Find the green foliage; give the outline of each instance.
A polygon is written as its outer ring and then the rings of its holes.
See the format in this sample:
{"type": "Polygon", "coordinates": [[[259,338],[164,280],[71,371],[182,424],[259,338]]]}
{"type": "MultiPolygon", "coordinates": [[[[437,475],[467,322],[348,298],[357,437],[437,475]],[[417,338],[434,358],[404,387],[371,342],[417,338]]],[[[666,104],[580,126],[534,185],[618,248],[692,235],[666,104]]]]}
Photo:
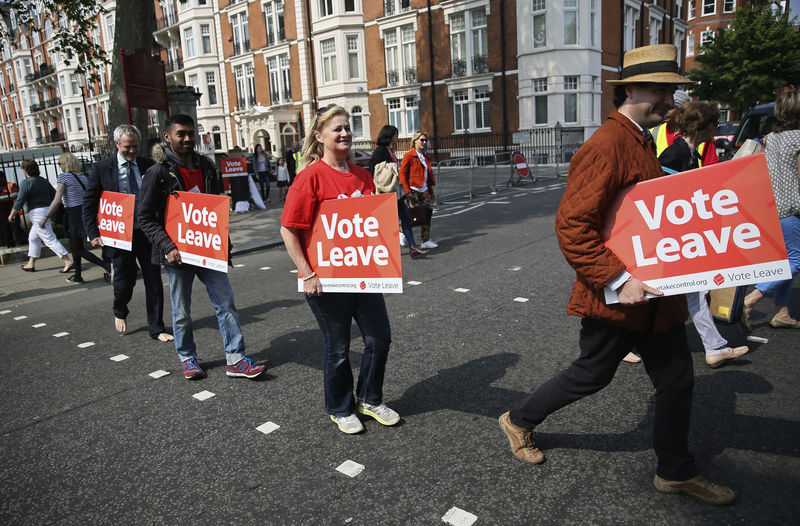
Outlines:
{"type": "MultiPolygon", "coordinates": [[[[77,64],[76,72],[86,74],[88,78],[98,79],[95,69],[110,62],[102,45],[93,43],[92,32],[98,28],[98,16],[106,12],[98,0],[10,0],[0,2],[0,15],[7,20],[10,13],[16,13],[16,18],[19,25],[26,28],[29,34],[36,31],[43,31],[46,15],[52,14],[54,51],[60,53],[66,65],[70,66],[73,62],[77,64]],[[58,22],[62,11],[66,15],[68,28],[61,27],[58,22]]],[[[11,29],[4,24],[0,26],[0,38],[13,41],[14,35],[7,32],[11,29]]]]}
{"type": "Polygon", "coordinates": [[[782,86],[796,86],[800,84],[800,35],[787,17],[774,14],[767,8],[739,8],[730,29],[719,29],[710,45],[700,47],[696,62],[701,66],[688,71],[687,76],[698,83],[691,89],[693,95],[705,100],[717,101],[743,112],[757,104],[774,101],[775,89],[782,86]]]}

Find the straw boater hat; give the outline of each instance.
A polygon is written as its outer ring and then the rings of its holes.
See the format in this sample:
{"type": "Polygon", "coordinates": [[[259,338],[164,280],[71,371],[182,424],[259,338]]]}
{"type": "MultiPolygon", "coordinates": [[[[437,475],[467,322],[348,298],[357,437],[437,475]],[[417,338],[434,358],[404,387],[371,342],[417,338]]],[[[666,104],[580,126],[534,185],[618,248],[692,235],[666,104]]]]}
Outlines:
{"type": "Polygon", "coordinates": [[[610,85],[621,85],[633,83],[657,83],[676,84],[693,83],[687,78],[678,74],[677,53],[677,46],[670,44],[661,44],[635,48],[627,51],[624,56],[620,80],[607,80],[610,85]]]}

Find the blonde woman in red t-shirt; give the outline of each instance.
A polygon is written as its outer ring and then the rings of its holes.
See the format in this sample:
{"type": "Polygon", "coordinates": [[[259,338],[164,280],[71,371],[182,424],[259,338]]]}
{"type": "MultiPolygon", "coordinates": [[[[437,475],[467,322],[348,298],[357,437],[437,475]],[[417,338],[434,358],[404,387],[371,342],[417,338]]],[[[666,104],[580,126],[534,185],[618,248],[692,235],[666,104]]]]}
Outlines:
{"type": "Polygon", "coordinates": [[[281,218],[281,233],[288,252],[303,280],[305,297],[323,334],[323,373],[326,411],[342,432],[352,434],[362,431],[363,426],[356,413],[367,415],[388,426],[398,423],[401,417],[382,402],[382,387],[391,337],[391,331],[383,295],[378,293],[323,293],[321,284],[303,250],[303,237],[309,234],[319,203],[329,199],[352,198],[376,193],[370,172],[352,163],[351,149],[352,137],[348,112],[340,106],[333,105],[319,110],[311,123],[303,146],[301,163],[303,167],[289,189],[281,218]],[[353,390],[353,377],[349,359],[350,332],[353,319],[358,324],[365,346],[355,396],[353,390]]]}

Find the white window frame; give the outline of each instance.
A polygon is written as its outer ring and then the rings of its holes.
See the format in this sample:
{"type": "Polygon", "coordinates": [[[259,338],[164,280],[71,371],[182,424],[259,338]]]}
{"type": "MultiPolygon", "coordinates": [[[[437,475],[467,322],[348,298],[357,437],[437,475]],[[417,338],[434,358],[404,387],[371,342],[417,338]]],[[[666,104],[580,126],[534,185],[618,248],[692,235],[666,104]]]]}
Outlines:
{"type": "Polygon", "coordinates": [[[563,92],[564,90],[564,124],[577,124],[579,120],[580,116],[578,89],[580,82],[580,76],[576,75],[564,76],[563,92]],[[568,119],[568,107],[570,104],[574,104],[574,119],[568,119]]]}
{"type": "Polygon", "coordinates": [[[578,0],[563,0],[563,44],[567,46],[579,45],[580,27],[578,5],[578,0]],[[574,17],[574,36],[574,42],[567,42],[568,33],[567,35],[568,28],[567,23],[568,15],[574,17]]]}
{"type": "Polygon", "coordinates": [[[686,58],[694,56],[695,52],[695,34],[690,32],[686,38],[686,58]]]}
{"type": "Polygon", "coordinates": [[[348,80],[357,80],[362,78],[360,58],[360,40],[358,34],[345,34],[346,43],[347,63],[348,80]]]}
{"type": "Polygon", "coordinates": [[[590,38],[590,45],[593,49],[597,47],[597,22],[598,18],[597,1],[599,0],[590,0],[590,22],[589,26],[590,38]]]}
{"type": "Polygon", "coordinates": [[[194,35],[193,26],[183,28],[184,46],[184,58],[187,59],[192,58],[196,55],[194,41],[194,35]]]}
{"type": "Polygon", "coordinates": [[[533,45],[534,49],[545,48],[547,47],[547,0],[532,0],[532,17],[533,39],[533,45]],[[539,22],[541,29],[540,34],[536,33],[537,21],[539,22]]]}
{"type": "Polygon", "coordinates": [[[246,10],[230,15],[231,30],[234,44],[234,54],[242,54],[250,51],[250,41],[248,15],[246,10]],[[239,46],[239,52],[236,51],[237,43],[239,46]]]}
{"type": "Polygon", "coordinates": [[[318,14],[320,19],[335,15],[334,14],[334,0],[320,0],[317,2],[318,14]]]}
{"type": "Polygon", "coordinates": [[[533,122],[535,126],[545,126],[548,124],[549,114],[548,81],[547,77],[533,79],[534,104],[533,109],[533,122]],[[538,107],[541,102],[543,102],[544,114],[544,119],[540,121],[539,118],[538,107]]]}
{"type": "Polygon", "coordinates": [[[216,71],[205,71],[205,78],[206,86],[208,105],[215,105],[219,104],[219,95],[217,92],[217,86],[216,71]],[[213,102],[212,99],[212,92],[213,94],[213,102]]]}
{"type": "Polygon", "coordinates": [[[285,41],[285,30],[284,5],[282,1],[274,1],[270,2],[265,2],[262,7],[265,19],[265,29],[267,36],[267,45],[273,45],[285,41]],[[272,33],[272,41],[270,41],[270,33],[272,33]]]}
{"type": "Polygon", "coordinates": [[[700,45],[701,47],[713,41],[715,34],[715,30],[711,29],[707,29],[700,32],[700,45]]]}
{"type": "Polygon", "coordinates": [[[389,86],[413,84],[417,83],[416,66],[416,52],[415,29],[413,24],[406,24],[384,29],[383,34],[387,82],[389,86]]]}
{"type": "Polygon", "coordinates": [[[710,16],[716,14],[716,6],[717,0],[702,0],[702,16],[710,16]],[[709,11],[706,7],[710,7],[709,11]]]}
{"type": "Polygon", "coordinates": [[[356,105],[351,108],[350,115],[351,113],[351,128],[352,134],[354,138],[364,138],[363,111],[361,105],[356,105]]]}
{"type": "Polygon", "coordinates": [[[466,87],[452,90],[451,97],[453,100],[453,125],[454,133],[480,132],[491,130],[490,113],[490,96],[491,90],[489,85],[482,86],[466,87]],[[480,112],[480,119],[478,116],[480,112]]]}
{"type": "Polygon", "coordinates": [[[658,18],[651,15],[650,17],[649,30],[649,39],[651,45],[655,45],[660,43],[661,32],[662,26],[662,21],[658,18]]]}
{"type": "Polygon", "coordinates": [[[736,4],[735,0],[723,0],[723,13],[731,13],[735,12],[736,8],[736,4]]]}
{"type": "Polygon", "coordinates": [[[696,0],[688,0],[687,19],[687,20],[691,20],[695,18],[696,16],[696,0]]]}
{"type": "Polygon", "coordinates": [[[202,54],[206,55],[214,53],[213,41],[210,24],[200,24],[200,31],[202,54]]]}
{"type": "Polygon", "coordinates": [[[624,12],[623,19],[623,32],[624,51],[627,51],[636,47],[636,43],[637,25],[639,21],[639,7],[632,5],[628,5],[627,3],[623,5],[624,12]]]}
{"type": "Polygon", "coordinates": [[[321,40],[319,46],[321,73],[322,82],[325,84],[333,83],[338,81],[338,69],[336,47],[336,41],[335,36],[327,39],[321,40]]]}

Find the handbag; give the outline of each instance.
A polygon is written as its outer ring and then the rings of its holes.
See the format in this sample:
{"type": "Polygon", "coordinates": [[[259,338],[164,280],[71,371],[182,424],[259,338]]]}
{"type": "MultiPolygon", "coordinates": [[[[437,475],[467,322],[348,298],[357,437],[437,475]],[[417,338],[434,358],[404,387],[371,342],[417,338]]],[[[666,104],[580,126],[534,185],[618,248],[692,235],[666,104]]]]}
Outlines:
{"type": "Polygon", "coordinates": [[[737,159],[746,156],[764,152],[764,147],[761,142],[751,139],[747,139],[742,145],[733,157],[733,159],[737,159]]]}
{"type": "Polygon", "coordinates": [[[382,194],[395,192],[399,179],[398,168],[396,163],[388,161],[384,161],[375,165],[373,178],[377,194],[382,194]]]}
{"type": "Polygon", "coordinates": [[[424,206],[419,206],[417,207],[412,207],[408,208],[409,213],[412,221],[412,226],[422,226],[429,225],[432,215],[432,209],[424,206]]]}
{"type": "Polygon", "coordinates": [[[734,287],[711,290],[709,293],[710,303],[709,309],[715,321],[730,325],[738,323],[742,314],[745,292],[745,286],[734,287]]]}

